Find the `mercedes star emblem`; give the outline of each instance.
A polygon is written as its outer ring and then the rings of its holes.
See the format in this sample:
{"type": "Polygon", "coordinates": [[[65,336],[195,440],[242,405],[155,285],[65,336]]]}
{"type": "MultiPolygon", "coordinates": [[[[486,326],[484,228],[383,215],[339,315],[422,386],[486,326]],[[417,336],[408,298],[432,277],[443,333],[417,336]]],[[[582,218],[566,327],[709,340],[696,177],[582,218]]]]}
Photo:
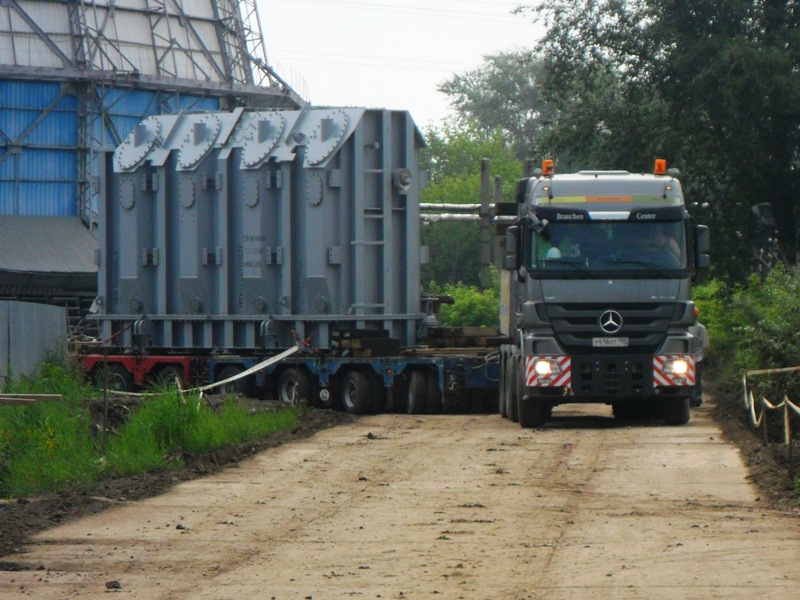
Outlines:
{"type": "Polygon", "coordinates": [[[619,332],[622,327],[623,321],[621,314],[614,310],[607,310],[599,317],[599,325],[604,332],[610,334],[615,334],[619,332]]]}

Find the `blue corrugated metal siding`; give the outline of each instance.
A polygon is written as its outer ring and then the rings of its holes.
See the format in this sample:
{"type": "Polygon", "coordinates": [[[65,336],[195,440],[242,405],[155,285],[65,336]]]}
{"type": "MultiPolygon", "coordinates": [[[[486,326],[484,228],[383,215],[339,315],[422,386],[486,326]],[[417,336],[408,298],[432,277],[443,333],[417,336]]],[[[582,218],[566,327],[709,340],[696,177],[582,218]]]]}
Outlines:
{"type": "MultiPolygon", "coordinates": [[[[79,207],[90,200],[86,198],[79,200],[79,132],[78,99],[72,93],[59,97],[65,84],[0,80],[0,215],[77,216],[83,212],[79,207]],[[12,154],[5,155],[9,144],[17,145],[12,154]]],[[[219,110],[219,98],[184,95],[168,95],[147,91],[118,88],[107,88],[102,91],[107,120],[101,115],[88,115],[86,123],[93,151],[113,150],[141,120],[148,116],[179,111],[208,111],[219,110]]],[[[95,178],[99,175],[96,163],[85,166],[95,178]]]]}
{"type": "Polygon", "coordinates": [[[4,80],[0,82],[0,186],[0,215],[77,216],[78,170],[78,99],[73,95],[61,95],[64,88],[58,83],[21,82],[4,80]],[[16,146],[11,154],[6,155],[8,145],[16,146]]]}

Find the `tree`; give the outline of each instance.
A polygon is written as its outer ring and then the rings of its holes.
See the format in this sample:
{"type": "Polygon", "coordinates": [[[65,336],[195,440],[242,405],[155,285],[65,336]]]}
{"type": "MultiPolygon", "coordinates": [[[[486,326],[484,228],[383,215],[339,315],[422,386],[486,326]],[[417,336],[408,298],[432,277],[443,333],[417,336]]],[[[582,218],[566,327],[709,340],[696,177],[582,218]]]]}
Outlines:
{"type": "Polygon", "coordinates": [[[751,269],[750,259],[756,238],[749,207],[766,200],[774,204],[783,252],[794,258],[797,251],[798,214],[795,199],[800,191],[797,172],[800,153],[800,35],[798,2],[776,0],[546,0],[535,7],[520,7],[519,12],[536,16],[548,27],[539,49],[544,63],[544,98],[559,111],[559,119],[544,135],[551,150],[577,163],[590,158],[601,167],[613,164],[627,168],[641,168],[657,154],[682,167],[687,198],[699,205],[708,204],[712,209],[703,217],[711,220],[716,268],[725,277],[740,279],[751,269]]]}
{"type": "MultiPolygon", "coordinates": [[[[482,158],[490,158],[492,174],[502,177],[504,184],[504,197],[510,197],[514,186],[521,173],[521,165],[514,157],[504,136],[498,129],[488,132],[445,125],[440,129],[431,129],[426,132],[428,146],[423,154],[422,167],[430,172],[431,185],[422,191],[421,200],[426,203],[449,204],[468,204],[480,202],[480,163],[482,158]]],[[[422,283],[436,282],[441,285],[462,283],[474,286],[478,286],[480,269],[479,230],[477,223],[451,222],[430,223],[422,228],[422,244],[429,247],[430,262],[422,267],[422,283]]]]}
{"type": "Polygon", "coordinates": [[[539,154],[539,143],[543,133],[557,117],[557,113],[546,101],[541,83],[544,66],[538,53],[529,50],[485,56],[482,66],[454,77],[439,86],[440,91],[450,97],[451,106],[456,110],[461,124],[478,130],[489,136],[496,130],[502,131],[506,139],[511,141],[517,157],[523,160],[539,154]]]}

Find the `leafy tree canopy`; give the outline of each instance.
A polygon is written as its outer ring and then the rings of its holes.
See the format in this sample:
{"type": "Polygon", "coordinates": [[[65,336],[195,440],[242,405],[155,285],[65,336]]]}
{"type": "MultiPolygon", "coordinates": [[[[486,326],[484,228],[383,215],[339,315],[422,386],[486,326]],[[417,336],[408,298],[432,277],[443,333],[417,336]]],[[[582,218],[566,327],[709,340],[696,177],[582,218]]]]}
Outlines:
{"type": "MultiPolygon", "coordinates": [[[[449,204],[480,204],[481,159],[488,158],[491,162],[491,174],[502,178],[505,198],[511,197],[516,180],[521,176],[521,166],[514,156],[502,133],[498,130],[483,131],[472,128],[458,128],[447,125],[440,129],[431,129],[426,132],[428,147],[423,155],[422,166],[430,172],[431,185],[422,191],[421,198],[422,203],[449,204]]],[[[422,267],[422,280],[429,288],[432,281],[441,285],[462,283],[474,286],[479,285],[480,259],[478,223],[438,222],[425,225],[422,231],[422,243],[429,248],[430,262],[422,267]]]]}
{"type": "Polygon", "coordinates": [[[712,226],[712,248],[716,273],[727,279],[742,280],[751,269],[758,240],[750,206],[769,201],[774,206],[782,252],[792,260],[796,257],[798,232],[797,199],[800,189],[800,2],[779,0],[546,0],[534,6],[520,6],[518,13],[542,21],[548,30],[537,49],[486,57],[485,64],[440,86],[460,115],[460,123],[481,130],[500,130],[510,137],[520,158],[554,156],[562,171],[588,167],[650,171],[654,157],[662,157],[681,169],[685,193],[696,217],[712,226]]]}

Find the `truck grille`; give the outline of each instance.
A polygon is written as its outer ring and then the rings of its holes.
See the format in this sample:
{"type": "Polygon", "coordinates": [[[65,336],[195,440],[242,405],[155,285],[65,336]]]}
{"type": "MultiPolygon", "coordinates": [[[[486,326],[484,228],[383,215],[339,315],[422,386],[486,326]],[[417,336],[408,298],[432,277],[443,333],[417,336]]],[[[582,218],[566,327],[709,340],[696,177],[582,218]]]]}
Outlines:
{"type": "Polygon", "coordinates": [[[542,305],[546,312],[546,319],[551,323],[556,337],[564,351],[571,355],[589,354],[596,355],[614,355],[622,353],[638,355],[654,353],[663,341],[676,308],[675,303],[639,303],[619,304],[578,303],[574,304],[554,304],[542,305]],[[607,310],[615,310],[622,318],[622,328],[612,336],[605,332],[600,326],[600,318],[607,310]],[[593,338],[628,338],[630,344],[625,348],[603,348],[593,347],[593,338]]]}

